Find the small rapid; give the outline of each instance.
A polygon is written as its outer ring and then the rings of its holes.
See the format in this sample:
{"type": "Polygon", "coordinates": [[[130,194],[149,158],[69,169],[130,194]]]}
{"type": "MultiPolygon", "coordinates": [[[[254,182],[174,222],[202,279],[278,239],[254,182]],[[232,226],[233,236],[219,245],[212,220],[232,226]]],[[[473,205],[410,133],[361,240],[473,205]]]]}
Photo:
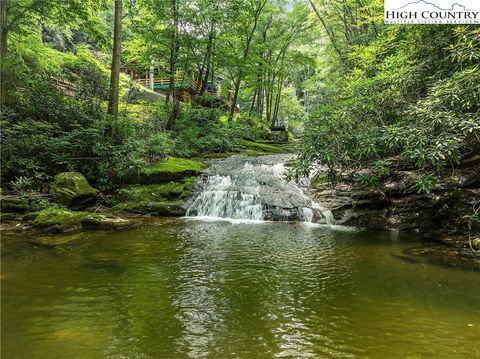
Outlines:
{"type": "Polygon", "coordinates": [[[211,167],[205,171],[202,177],[197,194],[187,209],[187,217],[201,217],[207,219],[223,219],[253,221],[297,221],[311,223],[334,224],[334,219],[331,211],[308,198],[296,183],[285,180],[285,163],[291,158],[290,154],[254,157],[242,156],[235,156],[213,162],[211,167]]]}

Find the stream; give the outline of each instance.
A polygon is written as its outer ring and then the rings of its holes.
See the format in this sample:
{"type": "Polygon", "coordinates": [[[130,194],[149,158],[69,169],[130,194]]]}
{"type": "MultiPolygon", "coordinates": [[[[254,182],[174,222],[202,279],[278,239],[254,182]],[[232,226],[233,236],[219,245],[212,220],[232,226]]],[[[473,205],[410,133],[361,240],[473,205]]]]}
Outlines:
{"type": "Polygon", "coordinates": [[[118,232],[88,231],[69,235],[64,244],[52,246],[38,244],[38,238],[11,236],[2,237],[2,336],[1,357],[5,359],[84,358],[242,358],[480,358],[480,280],[478,272],[440,266],[405,256],[404,250],[423,245],[415,234],[364,230],[333,225],[329,211],[305,197],[298,185],[283,182],[282,156],[260,158],[237,157],[214,163],[199,182],[199,190],[190,203],[187,218],[156,218],[141,227],[118,232]]]}

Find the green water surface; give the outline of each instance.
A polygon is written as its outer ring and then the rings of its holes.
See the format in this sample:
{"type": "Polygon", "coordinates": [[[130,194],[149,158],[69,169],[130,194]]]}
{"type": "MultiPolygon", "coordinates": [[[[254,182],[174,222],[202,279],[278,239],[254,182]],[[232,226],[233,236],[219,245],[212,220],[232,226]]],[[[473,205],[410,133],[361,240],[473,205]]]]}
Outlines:
{"type": "Polygon", "coordinates": [[[31,239],[18,237],[2,238],[2,359],[71,358],[325,358],[480,358],[480,273],[401,259],[402,250],[421,245],[411,236],[397,236],[384,232],[355,231],[284,223],[244,224],[165,219],[141,228],[117,233],[89,232],[74,235],[74,240],[57,246],[32,245],[31,239]]]}

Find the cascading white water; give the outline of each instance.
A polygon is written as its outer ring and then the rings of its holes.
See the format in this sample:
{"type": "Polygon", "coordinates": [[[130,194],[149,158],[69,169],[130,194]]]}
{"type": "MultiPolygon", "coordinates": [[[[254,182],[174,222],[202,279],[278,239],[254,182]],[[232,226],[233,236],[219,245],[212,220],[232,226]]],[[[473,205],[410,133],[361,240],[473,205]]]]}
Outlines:
{"type": "Polygon", "coordinates": [[[238,219],[263,220],[262,204],[259,198],[253,193],[241,192],[235,188],[234,182],[230,176],[225,176],[215,175],[207,178],[206,182],[201,192],[187,211],[187,216],[189,216],[195,211],[197,216],[238,219]]]}
{"type": "Polygon", "coordinates": [[[297,220],[305,222],[319,222],[329,224],[334,224],[333,217],[330,211],[322,207],[305,196],[302,190],[294,182],[286,182],[284,178],[285,169],[284,164],[285,156],[269,156],[255,157],[236,156],[214,163],[208,171],[200,191],[187,210],[187,217],[224,218],[228,219],[257,221],[268,220],[297,220]]]}

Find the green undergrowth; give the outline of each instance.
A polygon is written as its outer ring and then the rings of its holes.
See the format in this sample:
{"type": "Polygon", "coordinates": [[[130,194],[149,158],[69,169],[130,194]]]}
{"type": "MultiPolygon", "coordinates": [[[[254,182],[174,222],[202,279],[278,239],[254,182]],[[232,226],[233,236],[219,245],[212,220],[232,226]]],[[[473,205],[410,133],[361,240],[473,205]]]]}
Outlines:
{"type": "Polygon", "coordinates": [[[160,161],[154,165],[146,168],[142,170],[143,173],[148,174],[152,174],[162,172],[168,172],[175,173],[189,171],[196,172],[200,172],[203,168],[202,163],[196,160],[188,159],[173,157],[168,157],[167,161],[160,161]]]}
{"type": "Polygon", "coordinates": [[[274,154],[291,153],[293,150],[291,144],[278,143],[267,141],[253,141],[243,140],[237,149],[240,153],[249,155],[266,154],[274,154]]]}

